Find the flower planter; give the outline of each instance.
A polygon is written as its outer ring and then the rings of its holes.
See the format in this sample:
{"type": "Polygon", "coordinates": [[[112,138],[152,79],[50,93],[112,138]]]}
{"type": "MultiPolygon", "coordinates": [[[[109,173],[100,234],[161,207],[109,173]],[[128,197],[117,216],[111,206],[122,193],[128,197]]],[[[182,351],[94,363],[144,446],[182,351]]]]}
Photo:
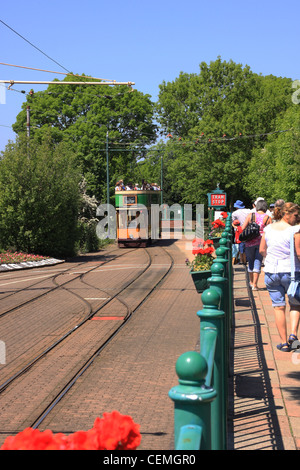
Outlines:
{"type": "Polygon", "coordinates": [[[213,241],[214,249],[217,250],[215,249],[219,248],[219,244],[221,237],[221,236],[219,237],[210,237],[210,241],[211,240],[213,241]]]}
{"type": "Polygon", "coordinates": [[[207,280],[211,275],[211,270],[206,270],[208,271],[190,271],[194,284],[198,293],[201,293],[209,287],[207,280]]]}

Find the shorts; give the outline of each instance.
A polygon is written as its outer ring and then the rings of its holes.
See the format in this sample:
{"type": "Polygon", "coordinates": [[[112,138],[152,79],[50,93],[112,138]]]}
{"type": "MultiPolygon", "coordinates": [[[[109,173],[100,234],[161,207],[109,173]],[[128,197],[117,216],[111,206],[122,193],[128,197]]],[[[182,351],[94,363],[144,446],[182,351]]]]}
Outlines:
{"type": "MultiPolygon", "coordinates": [[[[286,306],[286,300],[285,296],[287,292],[291,279],[291,273],[265,273],[265,284],[269,293],[272,303],[272,307],[277,307],[286,306]]],[[[300,281],[300,272],[295,272],[295,279],[300,281]]],[[[299,309],[299,305],[297,309],[299,309]]]]}
{"type": "Polygon", "coordinates": [[[246,246],[245,242],[241,242],[239,245],[239,249],[240,253],[245,253],[245,246],[246,246]]]}
{"type": "Polygon", "coordinates": [[[239,251],[239,245],[237,244],[232,244],[232,256],[233,258],[237,258],[239,251]]]}

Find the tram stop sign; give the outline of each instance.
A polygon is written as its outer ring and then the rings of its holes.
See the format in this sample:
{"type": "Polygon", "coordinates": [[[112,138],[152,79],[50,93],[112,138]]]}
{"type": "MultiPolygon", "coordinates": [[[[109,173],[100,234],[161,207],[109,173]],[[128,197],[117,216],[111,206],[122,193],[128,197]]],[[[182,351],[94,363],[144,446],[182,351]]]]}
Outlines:
{"type": "Polygon", "coordinates": [[[218,184],[216,189],[211,192],[212,193],[207,193],[208,199],[208,208],[217,210],[223,210],[226,208],[227,204],[227,195],[224,191],[219,188],[219,184],[218,184]]]}

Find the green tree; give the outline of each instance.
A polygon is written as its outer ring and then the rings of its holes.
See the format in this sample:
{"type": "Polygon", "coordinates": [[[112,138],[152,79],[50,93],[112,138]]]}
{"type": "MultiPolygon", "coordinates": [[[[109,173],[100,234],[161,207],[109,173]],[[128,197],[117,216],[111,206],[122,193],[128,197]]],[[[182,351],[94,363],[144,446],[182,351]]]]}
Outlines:
{"type": "Polygon", "coordinates": [[[247,173],[243,183],[253,198],[259,194],[266,198],[270,203],[280,198],[290,202],[295,202],[300,204],[300,109],[299,105],[293,105],[281,116],[277,119],[277,128],[281,131],[270,136],[264,148],[260,148],[254,149],[247,173]]]}
{"type": "Polygon", "coordinates": [[[226,62],[219,58],[209,64],[201,62],[199,74],[181,74],[175,81],[161,84],[157,106],[158,120],[166,134],[170,136],[167,144],[168,150],[172,151],[174,158],[168,169],[172,174],[173,186],[177,185],[177,192],[181,193],[183,201],[194,203],[207,201],[206,194],[218,184],[227,191],[232,201],[237,198],[250,196],[245,187],[244,179],[254,148],[263,148],[268,137],[264,135],[276,129],[277,120],[291,105],[291,80],[272,76],[263,77],[252,72],[248,66],[243,66],[232,61],[226,62]]]}
{"type": "MultiPolygon", "coordinates": [[[[116,180],[120,178],[127,179],[131,177],[132,169],[135,165],[139,148],[155,142],[157,126],[153,123],[154,105],[150,99],[150,95],[146,95],[125,85],[120,86],[98,85],[85,85],[49,85],[47,90],[29,95],[20,112],[13,127],[14,131],[20,135],[26,131],[26,108],[30,107],[31,138],[40,142],[44,135],[50,131],[53,139],[57,142],[65,141],[76,154],[79,167],[87,182],[87,192],[91,195],[95,195],[98,200],[106,201],[106,168],[107,146],[108,142],[110,186],[114,187],[116,180]]],[[[72,76],[72,81],[83,82],[87,79],[72,76]]],[[[70,81],[70,76],[66,76],[65,81],[70,81]]]]}
{"type": "Polygon", "coordinates": [[[15,143],[9,143],[3,153],[0,163],[0,246],[4,249],[13,248],[36,254],[56,256],[69,256],[74,254],[77,236],[77,220],[80,201],[79,188],[80,174],[77,168],[74,154],[70,151],[65,143],[55,144],[46,134],[41,143],[31,141],[28,146],[28,139],[23,136],[17,139],[15,143]]]}

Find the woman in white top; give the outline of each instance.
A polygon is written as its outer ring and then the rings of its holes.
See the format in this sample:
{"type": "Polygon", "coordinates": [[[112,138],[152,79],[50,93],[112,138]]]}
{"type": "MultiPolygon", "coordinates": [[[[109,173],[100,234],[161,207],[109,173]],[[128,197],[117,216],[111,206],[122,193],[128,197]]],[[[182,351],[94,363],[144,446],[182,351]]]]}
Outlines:
{"type": "Polygon", "coordinates": [[[299,205],[292,203],[287,203],[280,207],[276,207],[274,211],[274,218],[276,222],[265,227],[260,246],[260,254],[265,257],[265,283],[268,291],[271,298],[275,313],[275,322],[282,342],[276,347],[283,352],[290,352],[293,341],[298,340],[297,336],[300,314],[300,306],[290,304],[290,311],[291,333],[287,340],[287,330],[285,313],[286,307],[285,295],[289,286],[291,278],[290,247],[291,234],[294,233],[295,255],[295,272],[296,279],[300,279],[300,231],[299,218],[299,205]]]}

